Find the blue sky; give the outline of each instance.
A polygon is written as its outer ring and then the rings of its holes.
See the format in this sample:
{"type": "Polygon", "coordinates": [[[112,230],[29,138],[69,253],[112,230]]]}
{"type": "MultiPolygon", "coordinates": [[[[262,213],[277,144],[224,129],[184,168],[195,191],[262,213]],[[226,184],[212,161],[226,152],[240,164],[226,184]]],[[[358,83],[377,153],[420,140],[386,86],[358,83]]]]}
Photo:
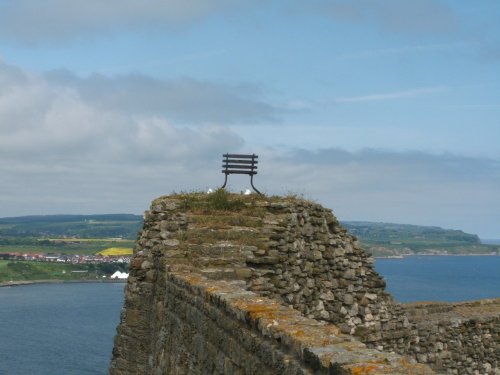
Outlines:
{"type": "MultiPolygon", "coordinates": [[[[65,213],[143,212],[154,197],[176,191],[206,189],[221,184],[220,159],[223,152],[258,152],[261,162],[255,185],[268,194],[298,193],[331,208],[340,220],[363,220],[435,225],[477,233],[484,238],[500,238],[500,3],[493,0],[470,1],[404,0],[311,0],[307,1],[151,0],[66,1],[0,0],[0,216],[65,213]]],[[[245,175],[230,178],[230,190],[239,191],[249,186],[245,175]]]]}

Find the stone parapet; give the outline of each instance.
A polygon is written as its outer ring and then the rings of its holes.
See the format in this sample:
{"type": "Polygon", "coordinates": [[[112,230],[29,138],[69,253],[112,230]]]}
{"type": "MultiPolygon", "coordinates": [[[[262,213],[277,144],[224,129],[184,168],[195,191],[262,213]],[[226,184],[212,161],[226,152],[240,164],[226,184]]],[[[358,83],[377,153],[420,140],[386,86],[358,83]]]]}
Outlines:
{"type": "Polygon", "coordinates": [[[350,335],[342,334],[336,326],[305,317],[296,310],[285,307],[276,301],[245,290],[244,283],[237,281],[211,280],[199,274],[188,272],[181,273],[166,271],[154,300],[146,319],[141,320],[136,314],[122,319],[122,327],[128,326],[140,336],[148,335],[149,353],[138,357],[135,346],[130,347],[128,351],[116,351],[110,370],[112,375],[137,374],[338,374],[434,374],[425,366],[411,363],[401,356],[370,349],[350,335]],[[139,332],[136,325],[146,328],[139,332]]]}
{"type": "Polygon", "coordinates": [[[135,246],[126,293],[125,303],[117,333],[110,374],[296,374],[376,374],[433,373],[427,367],[416,365],[415,361],[430,364],[436,371],[453,374],[498,374],[498,337],[500,309],[497,303],[482,303],[481,313],[472,305],[425,304],[405,305],[395,303],[385,289],[384,280],[373,270],[373,259],[361,249],[358,243],[339,223],[331,211],[315,203],[296,198],[243,196],[218,192],[213,195],[199,194],[184,194],[162,197],[154,201],[145,216],[144,226],[135,246]]]}

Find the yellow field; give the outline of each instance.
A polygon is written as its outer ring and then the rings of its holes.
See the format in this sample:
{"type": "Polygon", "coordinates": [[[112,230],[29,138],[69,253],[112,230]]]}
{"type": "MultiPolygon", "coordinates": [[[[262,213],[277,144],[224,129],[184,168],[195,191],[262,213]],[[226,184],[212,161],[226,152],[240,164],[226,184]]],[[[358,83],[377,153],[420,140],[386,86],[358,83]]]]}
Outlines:
{"type": "Polygon", "coordinates": [[[114,247],[110,247],[97,253],[97,254],[111,256],[125,256],[132,255],[133,251],[131,248],[114,247]]]}

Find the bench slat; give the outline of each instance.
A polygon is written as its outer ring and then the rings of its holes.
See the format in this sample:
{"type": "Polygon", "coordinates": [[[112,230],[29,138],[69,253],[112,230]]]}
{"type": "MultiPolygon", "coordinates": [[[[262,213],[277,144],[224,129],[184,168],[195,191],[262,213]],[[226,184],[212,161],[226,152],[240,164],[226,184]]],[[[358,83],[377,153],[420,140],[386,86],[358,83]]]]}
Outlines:
{"type": "Polygon", "coordinates": [[[240,170],[222,170],[222,173],[229,174],[244,174],[251,175],[255,175],[258,173],[255,171],[250,171],[244,170],[246,171],[240,170]]]}
{"type": "Polygon", "coordinates": [[[249,165],[240,165],[232,164],[228,164],[226,165],[222,165],[222,168],[231,169],[235,168],[236,169],[257,169],[257,166],[249,165]]]}
{"type": "Polygon", "coordinates": [[[243,158],[250,159],[254,158],[256,159],[259,157],[256,155],[238,154],[224,154],[223,157],[234,158],[243,158]]]}
{"type": "Polygon", "coordinates": [[[228,160],[223,160],[224,163],[232,163],[249,164],[256,164],[259,162],[257,161],[249,160],[231,159],[226,159],[228,160]]]}

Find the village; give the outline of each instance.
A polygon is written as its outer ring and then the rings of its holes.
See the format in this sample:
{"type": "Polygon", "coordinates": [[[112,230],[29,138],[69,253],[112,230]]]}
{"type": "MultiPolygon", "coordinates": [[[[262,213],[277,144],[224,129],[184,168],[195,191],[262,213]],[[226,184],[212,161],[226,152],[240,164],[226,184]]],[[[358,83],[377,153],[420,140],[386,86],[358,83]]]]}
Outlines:
{"type": "Polygon", "coordinates": [[[87,255],[71,254],[72,255],[49,253],[45,254],[41,253],[37,253],[9,252],[4,253],[0,253],[0,259],[4,260],[23,261],[55,262],[59,263],[82,264],[101,264],[110,263],[129,264],[131,257],[129,256],[117,255],[85,254],[87,255]]]}

